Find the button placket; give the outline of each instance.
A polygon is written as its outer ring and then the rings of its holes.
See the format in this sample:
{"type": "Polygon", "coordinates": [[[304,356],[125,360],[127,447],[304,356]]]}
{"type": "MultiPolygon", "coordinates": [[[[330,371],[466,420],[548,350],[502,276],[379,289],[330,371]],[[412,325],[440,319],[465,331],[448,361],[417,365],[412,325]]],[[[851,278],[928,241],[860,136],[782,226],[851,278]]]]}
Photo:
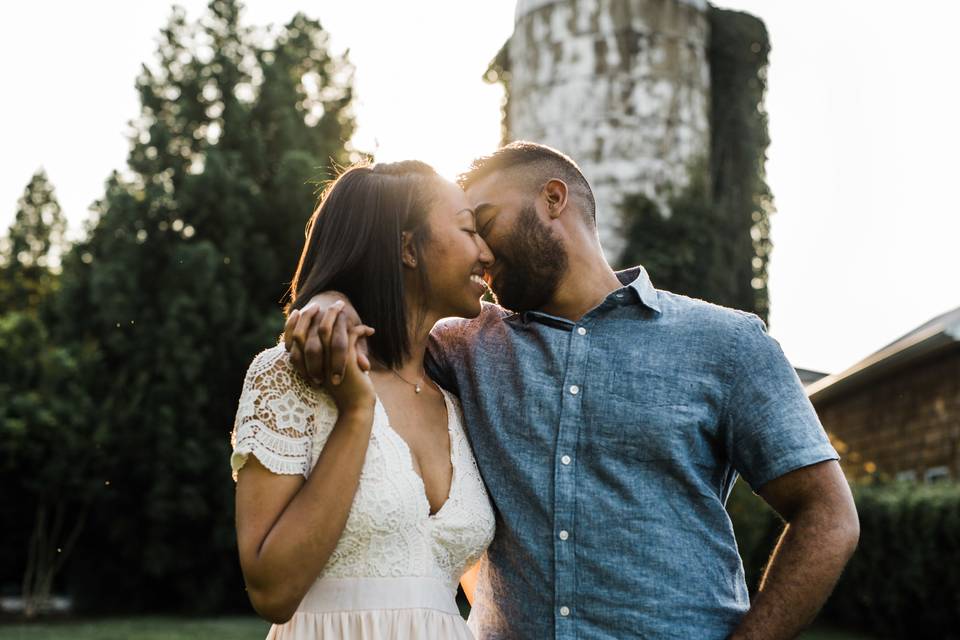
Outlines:
{"type": "Polygon", "coordinates": [[[583,339],[589,331],[583,326],[574,326],[568,335],[569,345],[561,386],[562,391],[561,414],[556,444],[554,480],[554,512],[555,522],[564,524],[565,529],[554,529],[554,565],[555,569],[554,614],[554,636],[559,639],[570,638],[577,630],[572,626],[571,610],[576,601],[576,591],[574,580],[576,565],[575,543],[570,532],[576,525],[576,475],[571,467],[582,423],[584,389],[582,385],[585,377],[590,339],[583,339]]]}

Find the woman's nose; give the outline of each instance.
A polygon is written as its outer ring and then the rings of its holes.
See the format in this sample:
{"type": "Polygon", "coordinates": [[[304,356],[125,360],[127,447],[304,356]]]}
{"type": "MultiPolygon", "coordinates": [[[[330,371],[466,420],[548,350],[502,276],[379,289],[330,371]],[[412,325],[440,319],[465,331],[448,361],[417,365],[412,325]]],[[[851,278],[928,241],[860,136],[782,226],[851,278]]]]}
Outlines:
{"type": "Polygon", "coordinates": [[[479,260],[482,265],[486,268],[493,264],[495,258],[490,248],[484,240],[478,235],[476,237],[480,251],[479,260]]]}

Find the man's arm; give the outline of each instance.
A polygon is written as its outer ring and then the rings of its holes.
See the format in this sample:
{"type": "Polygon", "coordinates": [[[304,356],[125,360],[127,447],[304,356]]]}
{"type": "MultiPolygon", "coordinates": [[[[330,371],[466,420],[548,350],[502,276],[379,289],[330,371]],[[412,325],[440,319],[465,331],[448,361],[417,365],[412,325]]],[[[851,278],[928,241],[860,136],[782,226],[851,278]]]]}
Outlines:
{"type": "Polygon", "coordinates": [[[769,640],[793,638],[812,621],[835,585],[844,567],[856,548],[859,537],[859,522],[851,492],[838,463],[832,460],[797,469],[769,482],[757,492],[786,522],[786,527],[772,555],[750,609],[730,638],[734,640],[769,640]]]}
{"type": "MultiPolygon", "coordinates": [[[[323,384],[324,376],[330,373],[333,386],[339,385],[346,368],[349,331],[363,323],[347,297],[337,291],[327,291],[314,296],[303,309],[291,311],[286,321],[283,336],[285,347],[290,355],[290,362],[296,372],[312,385],[319,388],[323,384]],[[320,322],[328,308],[341,303],[342,308],[331,331],[326,334],[326,340],[321,339],[320,322]]],[[[370,371],[366,339],[362,338],[357,343],[356,348],[358,365],[362,371],[370,371]]]]}

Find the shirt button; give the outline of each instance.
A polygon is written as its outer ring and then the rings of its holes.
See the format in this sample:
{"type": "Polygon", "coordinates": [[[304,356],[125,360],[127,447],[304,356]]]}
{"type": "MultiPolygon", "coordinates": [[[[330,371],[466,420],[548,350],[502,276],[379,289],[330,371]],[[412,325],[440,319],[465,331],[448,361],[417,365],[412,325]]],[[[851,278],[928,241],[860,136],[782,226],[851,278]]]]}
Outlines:
{"type": "Polygon", "coordinates": [[[569,616],[570,612],[570,609],[566,606],[561,606],[559,610],[561,616],[565,617],[569,616]]]}
{"type": "Polygon", "coordinates": [[[577,329],[577,333],[582,336],[586,334],[588,332],[587,331],[584,327],[580,327],[577,329]]]}
{"type": "Polygon", "coordinates": [[[579,386],[575,385],[571,385],[573,386],[570,386],[569,390],[572,395],[577,395],[579,392],[579,386]]]}
{"type": "Polygon", "coordinates": [[[559,533],[559,538],[564,541],[568,539],[569,537],[569,533],[565,530],[561,530],[559,533]]]}
{"type": "Polygon", "coordinates": [[[571,461],[571,457],[568,455],[562,455],[561,460],[562,464],[567,465],[569,465],[571,461]]]}

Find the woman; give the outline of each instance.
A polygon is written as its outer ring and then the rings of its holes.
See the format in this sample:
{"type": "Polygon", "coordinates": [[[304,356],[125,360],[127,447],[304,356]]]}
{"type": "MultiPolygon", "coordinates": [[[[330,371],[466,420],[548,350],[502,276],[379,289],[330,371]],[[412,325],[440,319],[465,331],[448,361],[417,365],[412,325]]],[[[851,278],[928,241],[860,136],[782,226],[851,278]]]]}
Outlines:
{"type": "MultiPolygon", "coordinates": [[[[348,364],[339,385],[313,389],[294,373],[282,343],[257,355],[247,372],[235,424],[231,462],[235,475],[238,549],[250,600],[260,615],[275,623],[267,638],[472,638],[455,605],[456,585],[467,568],[477,560],[493,537],[494,516],[465,435],[459,401],[427,379],[422,366],[430,328],[442,317],[479,315],[483,270],[493,258],[476,232],[474,218],[462,191],[421,162],[350,167],[327,190],[309,224],[306,242],[292,284],[290,311],[301,308],[318,292],[335,289],[347,295],[361,316],[378,329],[360,326],[350,333],[348,364]],[[368,339],[370,359],[357,358],[356,341],[368,339]]],[[[322,331],[329,332],[341,307],[333,306],[323,318],[322,331]]]]}

